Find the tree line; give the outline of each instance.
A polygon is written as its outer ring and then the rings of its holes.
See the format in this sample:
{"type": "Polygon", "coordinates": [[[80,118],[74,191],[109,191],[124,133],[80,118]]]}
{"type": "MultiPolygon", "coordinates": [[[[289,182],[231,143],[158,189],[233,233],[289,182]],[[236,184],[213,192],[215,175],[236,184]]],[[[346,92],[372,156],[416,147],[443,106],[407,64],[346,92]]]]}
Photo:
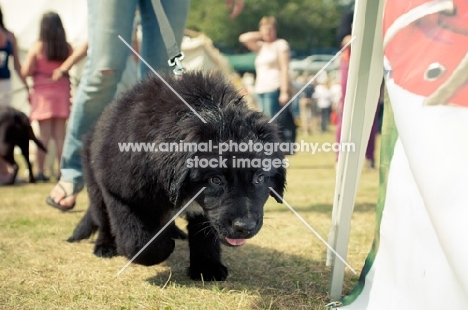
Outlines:
{"type": "Polygon", "coordinates": [[[190,13],[187,24],[187,28],[204,33],[211,38],[217,47],[228,53],[239,53],[247,51],[238,41],[238,37],[241,33],[258,29],[258,22],[264,16],[275,16],[278,23],[278,37],[286,39],[295,53],[299,55],[307,55],[315,48],[337,48],[336,31],[343,13],[349,9],[350,5],[342,5],[343,1],[333,0],[246,0],[243,12],[235,19],[230,19],[224,0],[192,0],[190,13]]]}

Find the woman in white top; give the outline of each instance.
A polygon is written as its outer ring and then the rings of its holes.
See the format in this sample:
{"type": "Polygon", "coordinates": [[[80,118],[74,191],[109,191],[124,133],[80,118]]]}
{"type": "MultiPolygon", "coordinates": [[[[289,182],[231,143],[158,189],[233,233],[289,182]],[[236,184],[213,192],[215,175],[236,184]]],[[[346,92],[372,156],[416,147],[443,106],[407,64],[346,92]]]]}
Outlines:
{"type": "Polygon", "coordinates": [[[263,17],[259,23],[259,31],[249,32],[240,35],[239,40],[242,43],[249,49],[258,53],[255,62],[256,75],[255,90],[258,97],[259,107],[267,116],[272,117],[279,112],[281,106],[287,103],[290,98],[289,93],[289,79],[288,72],[290,56],[290,50],[287,41],[277,38],[276,21],[275,17],[263,17]]]}

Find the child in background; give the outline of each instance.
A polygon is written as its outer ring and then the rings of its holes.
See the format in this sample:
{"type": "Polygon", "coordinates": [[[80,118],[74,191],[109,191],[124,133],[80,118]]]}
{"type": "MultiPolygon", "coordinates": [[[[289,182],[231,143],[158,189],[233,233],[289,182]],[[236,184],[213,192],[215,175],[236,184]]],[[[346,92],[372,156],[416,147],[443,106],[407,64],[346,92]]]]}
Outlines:
{"type": "Polygon", "coordinates": [[[332,105],[332,95],[329,89],[328,84],[328,77],[325,71],[316,79],[318,84],[315,88],[312,98],[316,100],[318,109],[320,110],[321,118],[321,132],[328,132],[328,126],[330,121],[330,117],[332,105]]]}
{"type": "MultiPolygon", "coordinates": [[[[66,40],[66,34],[59,15],[53,12],[50,12],[43,15],[40,25],[40,32],[39,39],[29,51],[21,71],[23,77],[32,76],[34,84],[30,97],[31,110],[30,117],[31,121],[37,120],[39,125],[40,130],[39,139],[47,146],[50,139],[54,140],[57,158],[60,162],[65,135],[66,127],[66,122],[70,113],[70,83],[67,73],[54,82],[52,75],[72,53],[72,49],[66,40]]],[[[44,174],[44,166],[45,154],[42,150],[37,150],[38,173],[35,179],[41,181],[48,181],[48,179],[44,174]]]]}

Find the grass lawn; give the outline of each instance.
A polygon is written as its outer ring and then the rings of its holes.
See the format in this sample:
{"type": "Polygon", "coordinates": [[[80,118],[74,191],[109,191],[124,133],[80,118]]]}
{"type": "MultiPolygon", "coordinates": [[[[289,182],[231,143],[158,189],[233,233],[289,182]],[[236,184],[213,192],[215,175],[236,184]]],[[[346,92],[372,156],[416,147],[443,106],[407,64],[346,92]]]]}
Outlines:
{"type": "MultiPolygon", "coordinates": [[[[54,184],[24,184],[11,187],[0,187],[0,309],[243,309],[325,309],[324,305],[330,301],[327,294],[331,269],[325,265],[326,248],[295,216],[287,207],[270,199],[266,205],[264,226],[258,235],[239,248],[223,248],[223,260],[231,272],[226,282],[194,282],[187,277],[188,247],[185,241],[176,241],[176,250],[168,260],[160,265],[149,267],[130,265],[120,276],[116,274],[127,262],[126,258],[99,259],[92,254],[93,240],[72,244],[65,242],[87,207],[87,195],[83,191],[73,212],[63,213],[46,205],[45,199],[54,184]]],[[[314,155],[299,153],[289,158],[288,183],[285,199],[326,240],[331,219],[335,179],[334,153],[322,153],[314,155]]],[[[378,187],[378,175],[376,171],[365,170],[360,181],[358,195],[352,225],[348,257],[348,262],[355,270],[360,271],[373,239],[375,218],[374,213],[378,187]]],[[[334,132],[305,138],[311,142],[334,142],[334,132]]],[[[347,269],[344,292],[349,292],[358,277],[347,269]]],[[[177,219],[180,228],[185,226],[184,219],[177,219]]]]}

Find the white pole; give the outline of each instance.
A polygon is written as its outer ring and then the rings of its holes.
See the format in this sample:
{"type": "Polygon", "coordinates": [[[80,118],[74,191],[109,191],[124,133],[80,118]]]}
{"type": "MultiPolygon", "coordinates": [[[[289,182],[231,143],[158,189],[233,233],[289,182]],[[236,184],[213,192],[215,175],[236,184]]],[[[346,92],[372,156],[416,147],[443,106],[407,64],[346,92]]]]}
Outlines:
{"type": "MultiPolygon", "coordinates": [[[[351,55],[347,88],[343,114],[341,142],[354,142],[356,146],[356,152],[345,152],[340,154],[338,162],[335,195],[330,233],[331,245],[346,260],[352,214],[360,176],[364,161],[364,156],[373,121],[375,116],[383,73],[382,26],[382,20],[384,0],[356,0],[352,35],[357,37],[351,45],[351,55]]],[[[333,257],[330,286],[330,298],[337,300],[341,298],[345,265],[333,257]]]]}

